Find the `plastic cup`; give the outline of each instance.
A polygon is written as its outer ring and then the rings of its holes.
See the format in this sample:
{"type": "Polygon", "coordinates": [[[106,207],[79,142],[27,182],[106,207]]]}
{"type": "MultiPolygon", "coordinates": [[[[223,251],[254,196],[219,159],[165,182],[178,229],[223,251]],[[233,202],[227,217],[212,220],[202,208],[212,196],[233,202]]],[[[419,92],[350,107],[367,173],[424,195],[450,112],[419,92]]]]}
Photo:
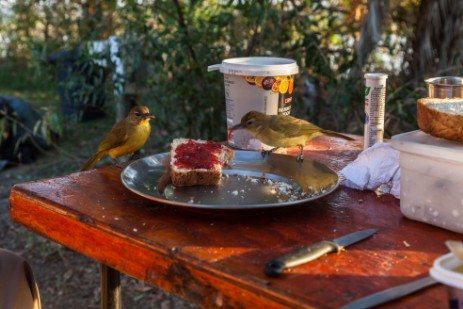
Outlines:
{"type": "Polygon", "coordinates": [[[433,266],[429,271],[432,278],[441,283],[447,286],[448,292],[449,308],[455,309],[459,308],[463,308],[463,261],[457,258],[453,253],[449,253],[439,258],[434,261],[433,266]]]}
{"type": "MultiPolygon", "coordinates": [[[[208,71],[218,70],[224,74],[224,86],[226,103],[227,129],[229,130],[235,125],[240,123],[242,117],[249,111],[258,111],[268,115],[276,115],[278,114],[289,115],[291,110],[292,96],[294,85],[294,77],[299,71],[296,61],[288,58],[266,57],[245,57],[241,58],[232,58],[223,60],[221,64],[212,65],[208,67],[208,71]]],[[[270,149],[271,147],[254,138],[245,130],[236,130],[231,135],[228,141],[229,145],[236,148],[248,150],[253,150],[270,149]]]]}
{"type": "Polygon", "coordinates": [[[385,99],[386,95],[386,80],[389,75],[382,73],[368,73],[364,75],[365,81],[365,108],[364,131],[364,150],[379,142],[383,142],[384,134],[385,99]]]}

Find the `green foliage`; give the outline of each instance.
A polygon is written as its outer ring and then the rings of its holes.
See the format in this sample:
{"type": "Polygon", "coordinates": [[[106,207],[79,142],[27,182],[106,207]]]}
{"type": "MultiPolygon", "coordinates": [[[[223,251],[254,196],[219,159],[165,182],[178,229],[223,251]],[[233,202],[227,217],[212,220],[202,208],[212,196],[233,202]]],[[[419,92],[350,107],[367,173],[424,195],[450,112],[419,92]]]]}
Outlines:
{"type": "Polygon", "coordinates": [[[57,67],[57,73],[55,73],[58,77],[57,84],[63,91],[65,99],[70,105],[79,106],[85,106],[100,107],[104,106],[106,98],[110,95],[110,87],[107,83],[108,69],[98,64],[95,60],[100,60],[98,55],[89,55],[87,50],[79,50],[76,56],[70,59],[63,59],[63,61],[58,60],[57,67]]]}
{"type": "MultiPolygon", "coordinates": [[[[150,69],[145,82],[150,92],[145,96],[145,104],[149,105],[157,116],[156,124],[168,132],[167,139],[173,136],[188,136],[223,140],[225,136],[225,110],[222,75],[216,72],[206,73],[207,65],[219,63],[225,58],[248,56],[278,56],[296,59],[301,68],[301,75],[296,78],[295,102],[293,106],[296,116],[313,119],[322,122],[330,117],[318,114],[312,115],[302,114],[307,109],[303,106],[304,80],[312,78],[323,82],[323,86],[336,91],[331,97],[338,98],[338,88],[343,85],[338,75],[346,72],[353,60],[353,55],[345,50],[346,40],[339,35],[335,35],[325,38],[323,32],[333,26],[340,27],[340,17],[322,6],[322,1],[309,1],[303,4],[305,8],[297,9],[288,2],[279,2],[271,5],[266,1],[239,1],[233,5],[221,1],[169,2],[155,1],[151,4],[143,5],[132,3],[126,5],[120,15],[126,26],[123,38],[124,44],[124,55],[130,55],[135,68],[143,62],[139,58],[150,64],[150,69]],[[332,68],[332,57],[337,57],[337,68],[332,68]],[[334,51],[329,41],[338,42],[334,51]]],[[[348,100],[333,102],[324,100],[316,109],[323,112],[339,113],[339,109],[333,106],[344,103],[348,100]]],[[[342,105],[341,110],[350,111],[348,107],[342,105]]]]}
{"type": "Polygon", "coordinates": [[[106,96],[105,108],[110,109],[115,101],[113,96],[115,84],[135,85],[139,103],[147,105],[156,116],[154,132],[158,134],[157,143],[164,146],[172,137],[179,136],[224,140],[226,135],[224,94],[222,75],[216,72],[207,73],[207,66],[218,63],[227,58],[247,56],[275,56],[295,59],[300,67],[300,74],[296,76],[292,112],[295,116],[308,119],[323,127],[354,133],[363,133],[364,87],[363,72],[377,71],[389,73],[386,109],[388,134],[394,134],[415,127],[414,103],[423,93],[418,91],[421,80],[409,81],[398,69],[397,63],[405,63],[407,42],[412,37],[418,2],[405,0],[391,3],[389,19],[385,24],[381,41],[361,66],[357,67],[356,47],[366,12],[366,2],[358,0],[334,3],[322,0],[278,1],[173,0],[169,1],[148,0],[140,1],[90,1],[85,5],[75,0],[54,2],[50,5],[42,0],[23,0],[15,4],[12,22],[19,30],[13,34],[13,26],[5,27],[12,40],[6,55],[12,55],[10,48],[30,57],[36,73],[47,81],[57,76],[45,59],[54,51],[81,47],[84,53],[82,69],[92,72],[91,82],[83,77],[82,71],[77,70],[66,82],[67,89],[79,88],[77,100],[93,106],[102,92],[106,96]],[[113,67],[109,65],[111,79],[102,77],[93,60],[101,55],[87,53],[85,48],[90,41],[106,39],[111,35],[117,36],[121,47],[119,54],[124,62],[124,75],[116,74],[113,67]],[[309,91],[307,84],[316,85],[316,93],[309,91]],[[31,14],[27,20],[25,11],[31,14]]]}

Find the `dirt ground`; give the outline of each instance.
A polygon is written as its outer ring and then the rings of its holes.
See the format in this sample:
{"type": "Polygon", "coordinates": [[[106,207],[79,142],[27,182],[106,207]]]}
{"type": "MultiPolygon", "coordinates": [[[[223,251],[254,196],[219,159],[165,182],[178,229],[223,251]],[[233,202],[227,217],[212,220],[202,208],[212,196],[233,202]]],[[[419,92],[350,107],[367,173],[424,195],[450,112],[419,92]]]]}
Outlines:
{"type": "MultiPolygon", "coordinates": [[[[8,249],[22,256],[30,263],[39,286],[43,308],[86,309],[100,308],[99,269],[98,263],[82,255],[35,234],[11,221],[8,212],[8,198],[10,189],[14,184],[39,179],[63,175],[77,170],[99,142],[101,134],[94,134],[95,138],[87,138],[82,141],[74,140],[69,148],[54,149],[40,156],[38,160],[32,164],[13,166],[0,171],[0,248],[8,249]]],[[[181,308],[198,308],[193,305],[153,287],[147,285],[142,282],[122,274],[121,279],[123,308],[181,308]]],[[[107,128],[111,125],[98,122],[86,131],[99,131],[107,128]]]]}

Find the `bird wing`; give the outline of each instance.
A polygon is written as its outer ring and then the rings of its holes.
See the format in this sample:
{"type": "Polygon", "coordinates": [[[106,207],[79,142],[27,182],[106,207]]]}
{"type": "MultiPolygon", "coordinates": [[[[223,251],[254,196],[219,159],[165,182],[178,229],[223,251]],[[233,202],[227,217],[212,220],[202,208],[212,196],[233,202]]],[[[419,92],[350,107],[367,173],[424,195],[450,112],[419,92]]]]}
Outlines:
{"type": "Polygon", "coordinates": [[[269,122],[269,128],[277,132],[284,132],[285,137],[289,138],[294,137],[298,137],[302,135],[309,135],[314,133],[320,130],[320,128],[304,120],[300,119],[290,116],[283,116],[273,116],[269,122]]]}
{"type": "Polygon", "coordinates": [[[348,136],[343,134],[328,130],[324,130],[324,129],[320,131],[325,135],[341,138],[348,140],[354,140],[354,138],[348,136]]]}
{"type": "Polygon", "coordinates": [[[121,121],[117,123],[116,123],[111,130],[106,136],[99,146],[97,152],[105,151],[122,145],[127,142],[127,141],[129,137],[129,133],[127,128],[127,124],[125,121],[121,121]]]}

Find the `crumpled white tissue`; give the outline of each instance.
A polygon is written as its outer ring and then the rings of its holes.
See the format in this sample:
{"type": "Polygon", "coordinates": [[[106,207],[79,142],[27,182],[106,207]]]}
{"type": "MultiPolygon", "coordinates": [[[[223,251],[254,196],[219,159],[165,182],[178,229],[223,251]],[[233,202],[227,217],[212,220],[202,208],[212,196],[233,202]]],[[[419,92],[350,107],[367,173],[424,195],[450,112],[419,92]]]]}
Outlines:
{"type": "Polygon", "coordinates": [[[399,151],[392,148],[390,143],[377,143],[372,146],[362,151],[355,160],[342,169],[339,173],[345,178],[340,184],[350,188],[362,190],[368,189],[376,191],[378,193],[389,193],[393,195],[397,198],[400,198],[400,178],[399,151]]]}

